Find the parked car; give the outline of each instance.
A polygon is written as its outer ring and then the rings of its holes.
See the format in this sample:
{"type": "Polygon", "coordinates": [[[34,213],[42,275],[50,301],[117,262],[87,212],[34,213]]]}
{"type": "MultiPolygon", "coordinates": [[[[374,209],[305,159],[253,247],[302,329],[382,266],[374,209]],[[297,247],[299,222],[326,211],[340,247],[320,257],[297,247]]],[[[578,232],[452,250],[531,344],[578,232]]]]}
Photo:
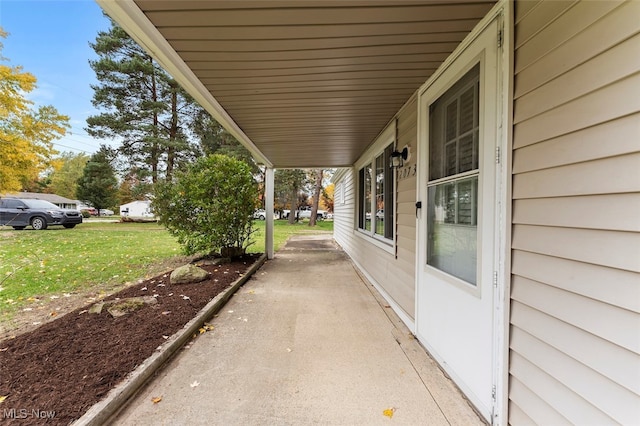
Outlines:
{"type": "Polygon", "coordinates": [[[100,209],[99,211],[99,215],[102,216],[110,216],[114,215],[114,211],[109,209],[100,209]]]}
{"type": "MultiPolygon", "coordinates": [[[[301,207],[296,213],[298,219],[311,218],[311,207],[301,207]]],[[[321,220],[326,218],[327,212],[318,208],[316,215],[316,220],[321,220]]],[[[290,214],[290,210],[284,210],[282,216],[284,219],[288,219],[290,214]]]]}
{"type": "Polygon", "coordinates": [[[44,200],[34,199],[2,198],[0,201],[0,225],[5,226],[11,226],[17,230],[21,230],[30,225],[34,230],[43,230],[52,225],[61,225],[67,228],[72,228],[82,222],[82,216],[80,212],[76,210],[62,209],[54,204],[44,200]]]}
{"type": "MultiPolygon", "coordinates": [[[[80,210],[81,213],[85,212],[88,213],[89,216],[97,216],[98,214],[98,210],[92,207],[88,207],[80,210]]],[[[85,217],[89,217],[87,216],[85,215],[85,217]]]]}
{"type": "MultiPolygon", "coordinates": [[[[382,221],[383,219],[384,221],[384,210],[381,209],[376,212],[376,218],[382,221]]],[[[371,219],[371,214],[372,213],[368,212],[366,214],[366,219],[369,220],[371,219]]]]}
{"type": "Polygon", "coordinates": [[[266,211],[263,209],[259,209],[254,212],[253,217],[254,219],[265,220],[266,220],[266,211]]]}

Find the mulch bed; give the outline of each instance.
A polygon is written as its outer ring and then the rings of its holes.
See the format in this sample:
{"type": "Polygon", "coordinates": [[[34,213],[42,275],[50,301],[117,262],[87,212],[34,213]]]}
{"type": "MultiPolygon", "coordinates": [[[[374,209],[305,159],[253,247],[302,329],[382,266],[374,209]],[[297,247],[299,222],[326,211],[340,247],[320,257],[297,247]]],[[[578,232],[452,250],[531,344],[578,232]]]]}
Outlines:
{"type": "Polygon", "coordinates": [[[68,424],[79,418],[146,359],[172,335],[181,329],[210,301],[237,279],[258,259],[258,255],[248,255],[231,263],[217,266],[200,266],[211,273],[210,279],[194,284],[169,285],[169,273],[147,280],[104,298],[104,301],[139,296],[155,296],[157,303],[146,305],[121,317],[114,318],[105,309],[99,314],[88,313],[89,305],[69,313],[30,332],[0,342],[0,400],[6,395],[4,402],[0,402],[0,424],[68,424]]]}

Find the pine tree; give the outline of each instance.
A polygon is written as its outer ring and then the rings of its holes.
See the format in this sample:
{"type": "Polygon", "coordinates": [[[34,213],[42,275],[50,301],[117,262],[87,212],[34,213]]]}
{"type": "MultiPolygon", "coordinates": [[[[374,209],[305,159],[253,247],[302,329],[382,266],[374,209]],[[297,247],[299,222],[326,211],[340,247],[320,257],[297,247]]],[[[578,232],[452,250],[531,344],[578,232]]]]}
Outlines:
{"type": "Polygon", "coordinates": [[[196,150],[186,137],[190,132],[189,126],[195,111],[195,102],[125,31],[113,22],[109,31],[99,33],[95,42],[90,45],[98,55],[98,59],[89,62],[100,84],[94,86],[93,106],[104,111],[87,119],[89,134],[96,137],[121,139],[119,153],[126,158],[129,168],[139,171],[139,178],[150,178],[154,184],[160,179],[171,180],[174,171],[181,163],[193,160],[196,150]]]}
{"type": "Polygon", "coordinates": [[[93,207],[99,211],[101,209],[115,206],[117,202],[118,184],[113,167],[111,162],[115,154],[112,150],[102,144],[100,149],[95,153],[91,157],[84,168],[82,177],[78,181],[78,185],[76,195],[79,200],[93,207]]]}

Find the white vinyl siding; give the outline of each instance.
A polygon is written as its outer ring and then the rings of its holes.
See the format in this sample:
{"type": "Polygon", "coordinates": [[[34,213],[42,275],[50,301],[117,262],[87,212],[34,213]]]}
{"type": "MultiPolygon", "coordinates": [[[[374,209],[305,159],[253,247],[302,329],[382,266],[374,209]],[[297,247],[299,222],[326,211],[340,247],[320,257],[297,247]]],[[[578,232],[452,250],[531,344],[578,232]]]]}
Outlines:
{"type": "Polygon", "coordinates": [[[637,424],[640,418],[640,215],[640,21],[640,2],[634,1],[517,1],[515,7],[515,74],[514,78],[513,185],[509,393],[509,423],[514,424],[637,424]]]}
{"type": "Polygon", "coordinates": [[[382,291],[383,295],[389,299],[391,306],[399,310],[400,317],[412,327],[411,323],[415,317],[415,197],[416,181],[414,171],[417,133],[416,128],[417,107],[415,98],[412,98],[398,114],[396,124],[397,128],[396,132],[397,136],[396,146],[401,150],[405,145],[409,147],[410,156],[402,168],[397,171],[395,202],[395,214],[393,218],[395,225],[395,245],[392,253],[376,245],[372,238],[359,235],[356,206],[358,201],[357,192],[358,168],[348,169],[335,185],[344,187],[345,195],[345,203],[334,206],[334,238],[362,270],[365,275],[382,291]]]}

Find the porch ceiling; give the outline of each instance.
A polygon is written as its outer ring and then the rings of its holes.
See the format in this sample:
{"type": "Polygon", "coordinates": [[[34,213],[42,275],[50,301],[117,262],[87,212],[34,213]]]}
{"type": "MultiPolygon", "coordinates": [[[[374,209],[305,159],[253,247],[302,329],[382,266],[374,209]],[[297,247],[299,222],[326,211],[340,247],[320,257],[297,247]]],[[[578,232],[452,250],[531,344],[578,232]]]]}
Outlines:
{"type": "Polygon", "coordinates": [[[352,165],[398,110],[441,64],[493,5],[495,1],[473,0],[459,1],[363,1],[353,0],[233,1],[127,0],[123,2],[99,1],[105,10],[152,53],[174,50],[159,61],[182,83],[190,78],[193,84],[186,90],[207,91],[206,96],[195,96],[210,110],[219,111],[214,116],[249,148],[259,160],[277,167],[336,167],[352,165]],[[174,67],[166,67],[168,59],[174,67]]]}

